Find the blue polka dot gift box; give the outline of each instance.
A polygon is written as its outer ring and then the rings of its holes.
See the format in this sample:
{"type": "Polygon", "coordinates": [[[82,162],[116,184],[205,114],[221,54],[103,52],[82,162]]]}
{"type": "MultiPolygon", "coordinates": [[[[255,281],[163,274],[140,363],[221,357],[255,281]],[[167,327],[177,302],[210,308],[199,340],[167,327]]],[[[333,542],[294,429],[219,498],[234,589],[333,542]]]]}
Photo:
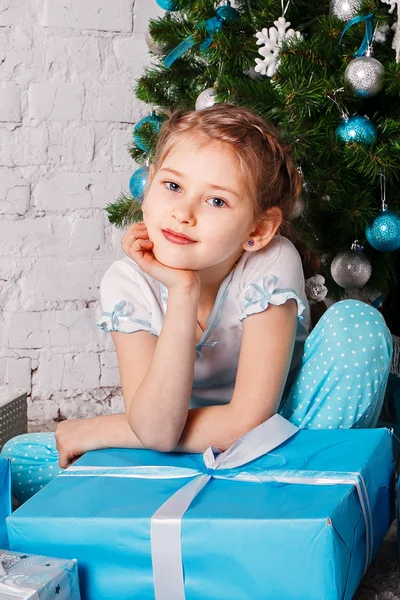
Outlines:
{"type": "Polygon", "coordinates": [[[47,556],[33,555],[21,552],[13,552],[0,549],[0,600],[80,600],[80,594],[76,559],[68,560],[51,558],[47,556]]]}
{"type": "Polygon", "coordinates": [[[4,548],[8,547],[8,537],[5,519],[11,514],[12,507],[11,490],[11,475],[10,462],[8,458],[0,456],[0,548],[4,548]]]}
{"type": "Polygon", "coordinates": [[[250,600],[350,600],[391,524],[394,511],[392,494],[394,469],[391,431],[384,429],[301,429],[277,414],[238,439],[227,452],[219,453],[210,447],[202,454],[161,453],[149,450],[109,449],[88,452],[15,511],[7,520],[11,549],[56,556],[74,556],[78,559],[82,600],[250,600]]]}

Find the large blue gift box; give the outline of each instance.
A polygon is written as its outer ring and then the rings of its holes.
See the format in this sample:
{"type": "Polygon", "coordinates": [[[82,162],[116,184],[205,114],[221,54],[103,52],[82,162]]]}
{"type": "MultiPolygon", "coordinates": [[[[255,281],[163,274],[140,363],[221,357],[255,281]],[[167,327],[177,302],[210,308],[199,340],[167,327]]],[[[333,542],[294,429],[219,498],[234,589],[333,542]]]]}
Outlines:
{"type": "Polygon", "coordinates": [[[6,550],[0,550],[0,600],[80,600],[79,584],[78,580],[77,563],[75,559],[70,560],[56,559],[45,556],[28,555],[24,553],[11,552],[6,550]]]}
{"type": "Polygon", "coordinates": [[[7,520],[11,548],[60,556],[76,555],[80,565],[81,592],[84,600],[132,600],[250,600],[280,599],[317,600],[350,599],[391,523],[393,513],[390,492],[394,474],[391,433],[387,429],[353,430],[300,430],[276,414],[235,443],[227,452],[215,455],[211,448],[202,454],[159,453],[145,450],[112,449],[89,452],[16,511],[7,520]]]}
{"type": "Polygon", "coordinates": [[[5,519],[11,514],[12,507],[11,494],[11,472],[9,459],[0,455],[0,548],[8,547],[8,537],[5,519]]]}

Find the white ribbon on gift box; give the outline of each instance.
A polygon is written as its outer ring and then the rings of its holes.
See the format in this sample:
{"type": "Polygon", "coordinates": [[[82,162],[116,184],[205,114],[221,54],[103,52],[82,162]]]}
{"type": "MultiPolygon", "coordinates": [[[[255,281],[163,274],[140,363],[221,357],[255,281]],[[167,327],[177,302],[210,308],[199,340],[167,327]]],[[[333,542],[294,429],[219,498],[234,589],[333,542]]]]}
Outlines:
{"type": "Polygon", "coordinates": [[[151,519],[151,545],[155,598],[159,600],[185,600],[181,542],[181,524],[183,516],[196,496],[212,478],[249,482],[274,482],[307,485],[335,485],[339,484],[354,485],[356,489],[365,521],[366,533],[366,556],[364,574],[371,560],[373,549],[373,530],[372,515],[366,485],[360,473],[277,469],[254,473],[242,471],[236,474],[218,473],[219,470],[236,469],[266,454],[279,446],[299,431],[297,427],[277,414],[247,433],[224,452],[215,456],[213,447],[209,447],[203,454],[206,473],[198,469],[164,466],[135,466],[121,467],[71,466],[59,476],[94,476],[163,479],[195,477],[174,494],[155,512],[151,519]]]}

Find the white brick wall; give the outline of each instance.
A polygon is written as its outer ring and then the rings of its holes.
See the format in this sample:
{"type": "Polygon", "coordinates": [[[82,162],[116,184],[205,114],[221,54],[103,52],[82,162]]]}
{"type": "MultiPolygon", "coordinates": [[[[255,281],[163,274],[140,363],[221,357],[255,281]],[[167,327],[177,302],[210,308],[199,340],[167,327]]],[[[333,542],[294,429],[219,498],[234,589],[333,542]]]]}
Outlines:
{"type": "Polygon", "coordinates": [[[136,166],[127,152],[134,122],[148,112],[148,107],[134,98],[133,85],[151,59],[144,38],[149,18],[163,13],[154,0],[39,0],[34,2],[2,0],[0,15],[0,384],[26,388],[31,395],[30,421],[39,422],[55,418],[61,414],[67,417],[82,417],[122,409],[117,361],[111,338],[94,325],[100,314],[99,287],[102,275],[113,260],[122,256],[119,243],[122,234],[109,224],[104,209],[122,191],[127,191],[130,177],[136,166]]]}

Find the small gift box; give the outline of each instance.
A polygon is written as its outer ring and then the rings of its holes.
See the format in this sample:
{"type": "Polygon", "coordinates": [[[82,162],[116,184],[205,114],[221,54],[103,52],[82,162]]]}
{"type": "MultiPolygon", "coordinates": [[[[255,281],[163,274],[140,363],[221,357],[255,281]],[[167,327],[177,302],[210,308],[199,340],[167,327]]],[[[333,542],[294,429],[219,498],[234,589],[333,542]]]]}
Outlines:
{"type": "Polygon", "coordinates": [[[59,556],[72,554],[78,558],[81,574],[81,589],[84,600],[131,600],[249,600],[284,599],[311,600],[350,600],[392,520],[393,510],[390,490],[394,474],[391,433],[385,429],[331,430],[300,430],[280,416],[276,415],[246,434],[224,453],[216,454],[211,447],[203,455],[153,452],[146,450],[112,449],[89,452],[6,519],[11,547],[59,556]]]}
{"type": "Polygon", "coordinates": [[[8,547],[8,537],[5,519],[11,514],[12,507],[11,492],[11,472],[9,459],[0,455],[0,547],[8,547]]]}
{"type": "Polygon", "coordinates": [[[0,600],[29,600],[80,600],[77,566],[76,559],[68,560],[51,558],[44,556],[23,554],[19,552],[12,552],[5,550],[0,550],[0,600]]]}

